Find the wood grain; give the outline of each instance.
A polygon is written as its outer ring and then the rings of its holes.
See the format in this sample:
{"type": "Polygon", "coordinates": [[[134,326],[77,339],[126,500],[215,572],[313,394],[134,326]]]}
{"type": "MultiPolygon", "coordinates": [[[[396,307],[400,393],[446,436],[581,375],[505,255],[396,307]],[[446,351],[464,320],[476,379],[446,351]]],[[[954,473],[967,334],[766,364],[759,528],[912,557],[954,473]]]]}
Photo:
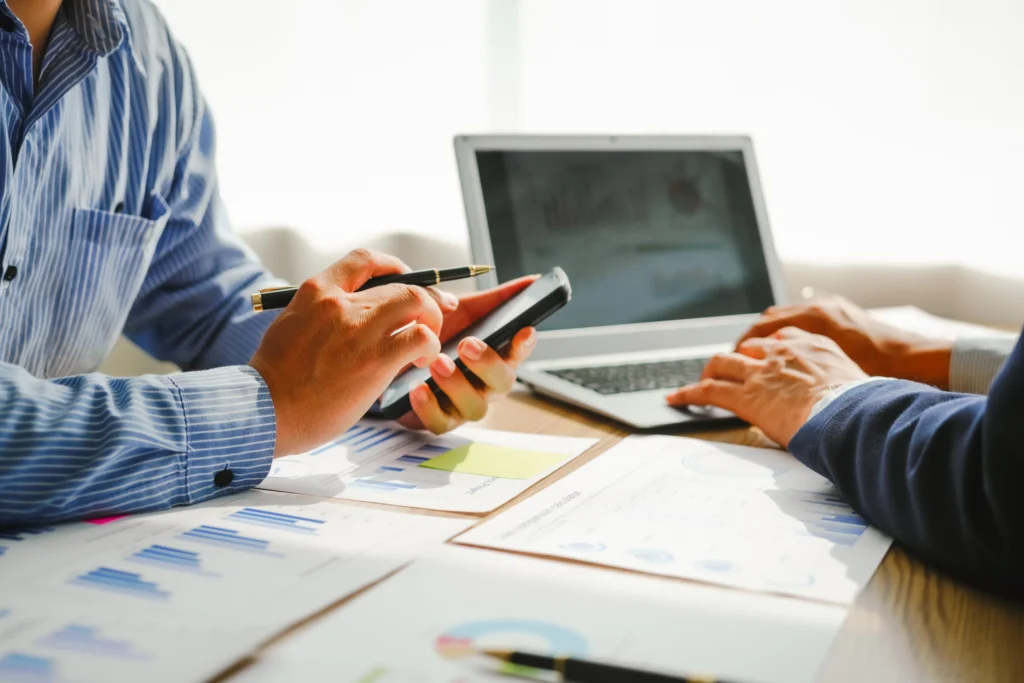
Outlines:
{"type": "MultiPolygon", "coordinates": [[[[973,591],[930,569],[895,547],[882,563],[880,569],[853,606],[819,674],[819,681],[863,683],[945,681],[1024,681],[1024,609],[973,591]]],[[[583,466],[622,439],[628,433],[615,424],[517,388],[509,398],[494,405],[481,426],[495,429],[600,439],[593,449],[489,515],[453,515],[481,521],[493,516],[583,466]]],[[[744,427],[702,431],[679,430],[680,435],[751,446],[778,447],[756,429],[744,427]]],[[[223,681],[259,658],[262,650],[286,639],[311,622],[345,605],[352,597],[340,601],[287,630],[215,680],[223,681]]],[[[428,511],[415,511],[420,514],[439,514],[428,511]]]]}

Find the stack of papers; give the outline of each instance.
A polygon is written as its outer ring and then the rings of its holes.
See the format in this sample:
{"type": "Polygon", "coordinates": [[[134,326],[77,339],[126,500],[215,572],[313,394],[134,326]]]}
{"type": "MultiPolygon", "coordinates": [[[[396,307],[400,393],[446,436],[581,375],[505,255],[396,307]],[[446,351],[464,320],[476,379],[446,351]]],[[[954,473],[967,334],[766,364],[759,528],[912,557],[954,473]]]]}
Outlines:
{"type": "Polygon", "coordinates": [[[870,526],[840,498],[834,486],[783,451],[751,448],[692,439],[657,436],[632,436],[573,473],[506,512],[459,537],[461,543],[569,559],[771,593],[778,593],[848,605],[871,577],[890,546],[892,540],[870,526]]]}
{"type": "Polygon", "coordinates": [[[364,420],[353,427],[335,442],[310,453],[276,460],[269,476],[259,487],[265,489],[429,509],[474,513],[488,512],[501,506],[591,447],[597,439],[544,436],[470,428],[463,428],[441,437],[407,430],[394,423],[364,420]]]}
{"type": "Polygon", "coordinates": [[[185,681],[210,678],[264,640],[310,614],[383,577],[468,527],[467,521],[375,509],[272,492],[251,492],[188,508],[46,528],[4,530],[0,566],[4,589],[0,595],[0,681],[185,681]]]}
{"type": "Polygon", "coordinates": [[[812,680],[844,618],[845,610],[837,606],[557,562],[446,545],[339,610],[325,616],[263,652],[256,662],[236,676],[241,683],[289,681],[332,681],[338,683],[507,683],[518,679],[497,675],[495,664],[475,654],[482,647],[517,648],[527,651],[557,653],[680,675],[707,674],[725,680],[767,683],[799,683],[812,680]]]}

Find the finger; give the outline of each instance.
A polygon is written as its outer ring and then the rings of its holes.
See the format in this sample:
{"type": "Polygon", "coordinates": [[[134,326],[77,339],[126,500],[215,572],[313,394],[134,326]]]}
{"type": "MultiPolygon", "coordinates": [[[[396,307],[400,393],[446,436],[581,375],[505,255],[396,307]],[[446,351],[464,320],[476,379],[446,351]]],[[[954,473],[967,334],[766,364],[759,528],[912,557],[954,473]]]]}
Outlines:
{"type": "Polygon", "coordinates": [[[534,282],[540,276],[530,275],[510,281],[492,289],[481,292],[461,296],[458,310],[452,315],[447,316],[441,334],[441,338],[446,341],[455,336],[469,325],[482,317],[513,297],[534,282]]]}
{"type": "Polygon", "coordinates": [[[766,338],[759,337],[745,340],[739,343],[735,352],[754,359],[763,360],[780,344],[779,340],[770,337],[766,338]]]}
{"type": "Polygon", "coordinates": [[[676,406],[695,405],[708,405],[720,407],[733,412],[740,402],[742,386],[735,383],[713,379],[704,379],[697,383],[686,386],[669,395],[666,399],[670,405],[676,406]]]}
{"type": "Polygon", "coordinates": [[[763,363],[738,353],[727,353],[713,356],[709,361],[702,374],[703,379],[719,379],[742,384],[751,373],[760,368],[763,363]]]}
{"type": "Polygon", "coordinates": [[[355,292],[371,278],[386,275],[405,273],[410,270],[406,264],[396,257],[367,249],[355,249],[324,271],[324,276],[344,290],[350,292],[355,292]]]}
{"type": "Polygon", "coordinates": [[[494,350],[489,347],[482,341],[473,337],[465,338],[459,345],[458,352],[461,360],[473,374],[477,376],[490,391],[500,394],[510,391],[515,382],[515,373],[512,367],[494,350]]]}
{"type": "Polygon", "coordinates": [[[430,365],[430,372],[438,386],[448,398],[459,417],[467,421],[479,421],[486,415],[488,407],[488,400],[485,391],[474,386],[447,355],[441,354],[430,365]]]}
{"type": "Polygon", "coordinates": [[[442,312],[446,315],[450,314],[457,310],[460,304],[459,298],[455,295],[449,292],[431,287],[427,287],[426,291],[437,303],[442,312]]]}
{"type": "Polygon", "coordinates": [[[440,332],[444,316],[438,303],[428,292],[426,288],[411,285],[389,284],[352,295],[354,301],[367,304],[373,307],[370,329],[376,334],[390,334],[396,330],[412,323],[419,323],[425,325],[436,335],[440,332]]]}
{"type": "Polygon", "coordinates": [[[425,428],[436,434],[443,434],[457,427],[460,423],[459,419],[445,412],[429,387],[425,384],[421,384],[413,389],[410,395],[410,399],[413,412],[425,428]]]}
{"type": "Polygon", "coordinates": [[[737,343],[737,348],[744,342],[750,339],[767,337],[779,329],[793,324],[794,314],[787,314],[764,316],[741,336],[737,343]]]}
{"type": "Polygon", "coordinates": [[[506,361],[515,369],[529,358],[536,346],[537,340],[537,334],[535,328],[531,327],[520,329],[513,338],[506,356],[506,361]]]}
{"type": "Polygon", "coordinates": [[[787,326],[775,331],[771,336],[776,339],[783,340],[791,340],[800,338],[804,338],[812,336],[812,334],[804,329],[793,326],[787,326]]]}
{"type": "Polygon", "coordinates": [[[428,326],[421,324],[415,324],[395,334],[386,336],[384,343],[386,347],[386,356],[397,364],[396,373],[398,368],[421,359],[432,360],[440,353],[441,345],[435,333],[428,326]]]}

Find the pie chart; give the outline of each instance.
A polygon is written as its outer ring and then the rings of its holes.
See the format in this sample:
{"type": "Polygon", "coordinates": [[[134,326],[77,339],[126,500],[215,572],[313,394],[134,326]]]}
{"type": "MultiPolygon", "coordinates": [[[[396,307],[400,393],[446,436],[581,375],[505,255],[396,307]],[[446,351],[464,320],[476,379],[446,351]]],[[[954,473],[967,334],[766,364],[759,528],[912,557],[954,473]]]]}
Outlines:
{"type": "Polygon", "coordinates": [[[446,660],[459,660],[475,655],[481,647],[496,647],[517,648],[533,652],[582,657],[587,654],[588,644],[585,638],[576,631],[554,623],[536,620],[520,619],[496,619],[469,622],[450,628],[436,639],[435,648],[439,655],[446,660]]]}

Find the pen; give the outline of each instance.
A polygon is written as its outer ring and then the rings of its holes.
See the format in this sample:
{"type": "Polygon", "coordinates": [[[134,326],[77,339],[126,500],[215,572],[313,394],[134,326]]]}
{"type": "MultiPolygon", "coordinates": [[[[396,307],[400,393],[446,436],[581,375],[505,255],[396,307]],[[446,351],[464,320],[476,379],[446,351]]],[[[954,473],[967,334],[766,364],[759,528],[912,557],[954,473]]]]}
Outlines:
{"type": "MultiPolygon", "coordinates": [[[[427,287],[450,281],[475,277],[492,271],[494,267],[482,265],[472,265],[462,267],[442,269],[428,269],[399,274],[387,275],[369,279],[358,291],[393,283],[427,287]]],[[[286,307],[299,289],[294,286],[283,287],[264,289],[251,295],[253,310],[258,312],[286,307]]]]}
{"type": "Polygon", "coordinates": [[[567,657],[555,657],[508,650],[484,649],[481,654],[509,663],[533,668],[558,672],[564,681],[583,683],[715,683],[715,679],[703,677],[681,677],[616,666],[567,657]]]}

